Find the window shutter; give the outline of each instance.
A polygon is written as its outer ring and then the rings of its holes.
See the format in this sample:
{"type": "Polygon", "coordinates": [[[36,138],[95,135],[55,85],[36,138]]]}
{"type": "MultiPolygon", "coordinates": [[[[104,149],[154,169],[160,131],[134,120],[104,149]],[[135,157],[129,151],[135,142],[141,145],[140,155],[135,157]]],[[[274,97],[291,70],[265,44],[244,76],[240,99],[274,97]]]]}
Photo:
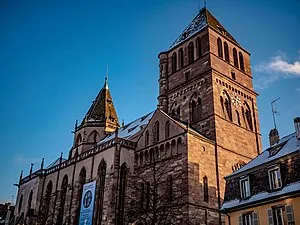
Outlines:
{"type": "Polygon", "coordinates": [[[274,225],[273,217],[272,213],[272,209],[268,209],[268,215],[269,225],[274,225]]]}
{"type": "Polygon", "coordinates": [[[257,213],[256,211],[252,213],[252,219],[253,225],[259,225],[259,221],[258,212],[257,213]]]}
{"type": "Polygon", "coordinates": [[[239,225],[243,225],[242,216],[239,216],[239,220],[238,218],[239,221],[239,225]]]}
{"type": "Polygon", "coordinates": [[[294,217],[292,205],[288,205],[284,208],[286,208],[287,221],[289,225],[290,222],[294,222],[294,217]]]}

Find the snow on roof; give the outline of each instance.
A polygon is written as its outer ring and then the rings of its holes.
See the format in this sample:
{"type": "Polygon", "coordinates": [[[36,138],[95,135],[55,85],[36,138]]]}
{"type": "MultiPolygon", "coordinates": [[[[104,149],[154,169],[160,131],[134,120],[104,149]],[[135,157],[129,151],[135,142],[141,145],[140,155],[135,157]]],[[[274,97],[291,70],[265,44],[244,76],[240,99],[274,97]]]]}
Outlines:
{"type": "Polygon", "coordinates": [[[255,158],[250,161],[249,163],[242,167],[238,170],[227,176],[228,177],[230,177],[236,174],[246,171],[250,169],[266,163],[282,157],[299,150],[298,141],[296,137],[296,133],[292,133],[292,134],[286,136],[280,139],[279,143],[276,144],[265,150],[259,155],[255,158]],[[269,151],[272,147],[273,148],[283,144],[282,148],[274,155],[270,157],[269,151]]]}
{"type": "MultiPolygon", "coordinates": [[[[129,139],[143,129],[144,129],[151,119],[155,111],[141,117],[122,127],[118,130],[118,137],[121,138],[125,139],[129,139]]],[[[111,140],[116,137],[116,132],[113,132],[105,138],[101,140],[98,144],[101,144],[110,140],[111,140]]]]}
{"type": "Polygon", "coordinates": [[[225,202],[224,203],[222,206],[221,210],[224,210],[232,208],[238,206],[242,206],[246,204],[254,203],[261,200],[266,200],[269,198],[277,197],[278,196],[283,195],[297,191],[300,191],[300,182],[295,182],[297,183],[293,183],[286,186],[282,189],[278,191],[274,192],[262,192],[252,196],[248,199],[246,200],[242,200],[236,199],[231,201],[225,202]]]}
{"type": "MultiPolygon", "coordinates": [[[[46,169],[48,169],[57,165],[59,165],[60,159],[60,157],[58,158],[47,166],[46,169]]],[[[62,158],[62,162],[66,161],[66,159],[64,158],[62,158]]]]}

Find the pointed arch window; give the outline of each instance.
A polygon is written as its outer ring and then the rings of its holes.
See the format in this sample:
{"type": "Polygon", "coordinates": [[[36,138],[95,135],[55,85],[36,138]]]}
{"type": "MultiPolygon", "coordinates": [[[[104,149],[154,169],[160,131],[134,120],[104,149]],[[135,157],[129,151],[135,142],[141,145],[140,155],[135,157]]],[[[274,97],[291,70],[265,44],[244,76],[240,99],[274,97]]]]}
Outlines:
{"type": "Polygon", "coordinates": [[[172,71],[173,73],[176,72],[177,68],[177,55],[175,51],[172,56],[172,71]]]}
{"type": "Polygon", "coordinates": [[[169,138],[170,134],[170,126],[169,121],[167,121],[165,127],[165,137],[166,139],[169,138]]]}
{"type": "Polygon", "coordinates": [[[238,125],[241,125],[239,112],[236,110],[236,114],[237,120],[238,125]]]}
{"type": "Polygon", "coordinates": [[[238,59],[237,52],[236,48],[233,48],[233,54],[234,66],[238,68],[238,59]]]}
{"type": "Polygon", "coordinates": [[[247,128],[251,130],[252,132],[253,130],[252,117],[250,108],[247,102],[244,103],[244,104],[246,107],[245,113],[245,117],[247,125],[247,128]]]}
{"type": "Polygon", "coordinates": [[[104,198],[105,182],[107,165],[105,161],[103,160],[102,160],[99,165],[98,169],[97,190],[97,201],[96,207],[98,207],[96,211],[96,223],[97,225],[101,225],[102,223],[103,206],[104,198]]]}
{"type": "Polygon", "coordinates": [[[154,131],[154,141],[156,144],[159,140],[159,121],[157,121],[155,122],[154,131]]]}
{"type": "Polygon", "coordinates": [[[196,40],[196,44],[198,57],[201,57],[202,55],[202,49],[201,40],[202,42],[201,38],[198,37],[196,40]]]}
{"type": "Polygon", "coordinates": [[[49,216],[49,207],[51,200],[52,191],[53,187],[52,181],[50,180],[47,185],[46,190],[44,203],[43,212],[42,223],[43,225],[47,223],[46,222],[49,216]]]}
{"type": "Polygon", "coordinates": [[[145,152],[145,162],[148,163],[149,161],[149,153],[147,149],[145,152]]]}
{"type": "Polygon", "coordinates": [[[20,213],[22,207],[23,201],[23,195],[21,195],[19,202],[18,209],[18,213],[20,213]]]}
{"type": "Polygon", "coordinates": [[[225,90],[223,91],[224,101],[222,97],[221,98],[221,104],[223,104],[222,107],[223,111],[225,115],[225,118],[230,120],[232,123],[232,112],[231,101],[229,96],[227,92],[225,90]]]}
{"type": "Polygon", "coordinates": [[[194,60],[194,43],[192,42],[190,42],[188,46],[188,55],[189,63],[192,63],[194,60]]]}
{"type": "Polygon", "coordinates": [[[184,65],[184,57],[183,50],[181,47],[179,50],[179,68],[182,68],[184,65]]]}
{"type": "Polygon", "coordinates": [[[33,211],[31,207],[32,205],[33,191],[31,190],[29,195],[27,207],[27,216],[31,216],[33,212],[31,211],[33,211]]]}
{"type": "Polygon", "coordinates": [[[203,179],[203,185],[204,197],[204,201],[208,203],[209,201],[209,195],[208,184],[208,180],[207,176],[204,176],[203,179]]]}
{"type": "Polygon", "coordinates": [[[66,174],[63,178],[63,180],[61,186],[60,198],[60,202],[58,210],[58,212],[57,225],[62,225],[63,223],[64,211],[66,198],[68,182],[68,177],[66,174]]]}
{"type": "Polygon", "coordinates": [[[179,119],[180,119],[180,114],[181,110],[180,112],[180,107],[179,105],[176,111],[176,118],[179,119]]]}
{"type": "Polygon", "coordinates": [[[240,68],[242,71],[245,71],[244,65],[244,61],[243,56],[241,52],[239,52],[239,56],[240,68]]]}
{"type": "Polygon", "coordinates": [[[128,171],[126,163],[123,163],[121,166],[120,172],[119,189],[118,206],[118,210],[117,225],[121,225],[125,224],[124,221],[124,211],[125,205],[126,187],[128,171]]]}
{"type": "Polygon", "coordinates": [[[225,61],[230,62],[229,54],[229,50],[227,42],[224,42],[224,47],[225,61]]]}
{"type": "Polygon", "coordinates": [[[83,167],[80,172],[79,174],[78,183],[78,187],[77,204],[78,204],[77,207],[76,216],[77,222],[79,225],[79,219],[81,200],[83,190],[83,186],[86,181],[86,169],[83,167]]]}
{"type": "Polygon", "coordinates": [[[149,144],[149,133],[148,129],[145,133],[145,146],[148,146],[149,144]]]}
{"type": "Polygon", "coordinates": [[[194,97],[192,97],[190,104],[191,116],[191,120],[190,118],[191,123],[193,123],[197,122],[202,119],[202,101],[200,97],[197,98],[195,94],[194,97]]]}
{"type": "Polygon", "coordinates": [[[143,165],[143,152],[141,152],[140,155],[140,165],[143,165]]]}
{"type": "Polygon", "coordinates": [[[218,52],[218,56],[222,58],[223,58],[223,53],[222,42],[220,38],[217,39],[218,52]]]}
{"type": "Polygon", "coordinates": [[[82,142],[82,137],[80,133],[79,133],[76,139],[75,145],[77,146],[81,144],[80,143],[82,142]]]}

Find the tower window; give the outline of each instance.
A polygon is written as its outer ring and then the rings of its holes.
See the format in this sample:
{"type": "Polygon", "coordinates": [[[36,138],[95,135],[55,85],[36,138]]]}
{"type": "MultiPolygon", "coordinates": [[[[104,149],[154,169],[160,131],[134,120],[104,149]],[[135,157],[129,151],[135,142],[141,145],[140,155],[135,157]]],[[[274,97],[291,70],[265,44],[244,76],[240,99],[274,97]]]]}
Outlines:
{"type": "Polygon", "coordinates": [[[154,127],[154,141],[155,143],[159,141],[159,123],[157,120],[154,127]]]}
{"type": "Polygon", "coordinates": [[[201,41],[203,41],[199,38],[197,38],[196,43],[198,57],[201,57],[202,55],[202,50],[201,41]]]}
{"type": "Polygon", "coordinates": [[[149,144],[149,133],[148,129],[145,133],[145,146],[148,146],[149,144]]]}
{"type": "Polygon", "coordinates": [[[220,100],[221,101],[223,113],[225,114],[225,118],[230,120],[231,121],[232,121],[232,117],[231,102],[230,98],[227,92],[225,91],[223,91],[223,95],[225,99],[225,101],[221,95],[220,100]]]}
{"type": "Polygon", "coordinates": [[[236,110],[237,121],[238,125],[241,125],[239,112],[236,110]]]}
{"type": "Polygon", "coordinates": [[[208,180],[207,176],[204,176],[203,179],[203,185],[204,197],[204,201],[207,202],[209,201],[209,195],[208,184],[208,180]]]}
{"type": "Polygon", "coordinates": [[[177,111],[176,118],[179,119],[180,119],[180,105],[177,109],[177,111]]]}
{"type": "Polygon", "coordinates": [[[252,132],[253,130],[252,117],[250,108],[247,102],[244,102],[244,104],[246,107],[246,109],[244,113],[244,117],[246,120],[247,125],[249,126],[247,126],[252,132]]]}
{"type": "Polygon", "coordinates": [[[170,126],[169,121],[167,121],[165,127],[165,138],[168,138],[170,134],[170,126]]]}
{"type": "Polygon", "coordinates": [[[231,72],[231,76],[233,80],[236,80],[236,76],[235,72],[231,72]]]}
{"type": "Polygon", "coordinates": [[[238,60],[237,51],[234,47],[233,50],[233,54],[234,66],[238,68],[238,60]]]}
{"type": "Polygon", "coordinates": [[[224,47],[225,61],[230,62],[229,53],[228,45],[227,42],[224,42],[224,47]]]}
{"type": "Polygon", "coordinates": [[[174,52],[172,56],[172,71],[173,73],[176,72],[177,68],[177,54],[174,52]]]}
{"type": "Polygon", "coordinates": [[[244,65],[244,61],[243,56],[241,52],[239,52],[239,57],[240,65],[240,69],[243,71],[245,71],[244,65]]]}
{"type": "Polygon", "coordinates": [[[126,163],[123,163],[121,166],[120,174],[119,187],[119,193],[118,206],[118,210],[117,225],[121,225],[124,224],[124,214],[125,202],[126,186],[127,180],[127,176],[128,170],[127,172],[127,167],[126,163]]]}
{"type": "Polygon", "coordinates": [[[189,63],[192,63],[194,60],[194,43],[192,42],[190,42],[188,46],[188,55],[189,63]]]}
{"type": "Polygon", "coordinates": [[[217,39],[218,51],[218,56],[222,58],[223,58],[223,51],[222,46],[222,42],[220,38],[217,39]]]}
{"type": "Polygon", "coordinates": [[[182,68],[184,65],[184,57],[183,50],[181,47],[179,50],[179,68],[182,68]]]}
{"type": "Polygon", "coordinates": [[[202,102],[200,97],[195,99],[195,98],[196,97],[192,98],[190,105],[191,115],[191,122],[194,123],[199,121],[200,119],[201,121],[202,115],[202,102]]]}

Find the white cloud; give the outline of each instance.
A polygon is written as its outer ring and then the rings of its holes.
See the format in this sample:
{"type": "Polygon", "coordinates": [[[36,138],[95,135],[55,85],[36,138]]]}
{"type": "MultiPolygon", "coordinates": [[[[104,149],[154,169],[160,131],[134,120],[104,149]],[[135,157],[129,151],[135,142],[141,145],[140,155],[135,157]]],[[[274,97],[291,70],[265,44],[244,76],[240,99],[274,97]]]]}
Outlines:
{"type": "Polygon", "coordinates": [[[294,90],[300,92],[300,88],[298,88],[296,89],[294,90]]]}
{"type": "Polygon", "coordinates": [[[284,78],[300,78],[300,60],[296,60],[293,62],[288,61],[287,57],[283,54],[281,53],[276,56],[271,58],[268,62],[263,62],[256,66],[254,66],[254,71],[258,72],[260,74],[259,75],[255,84],[256,87],[260,89],[266,88],[269,84],[273,83],[279,79],[284,78]]]}

